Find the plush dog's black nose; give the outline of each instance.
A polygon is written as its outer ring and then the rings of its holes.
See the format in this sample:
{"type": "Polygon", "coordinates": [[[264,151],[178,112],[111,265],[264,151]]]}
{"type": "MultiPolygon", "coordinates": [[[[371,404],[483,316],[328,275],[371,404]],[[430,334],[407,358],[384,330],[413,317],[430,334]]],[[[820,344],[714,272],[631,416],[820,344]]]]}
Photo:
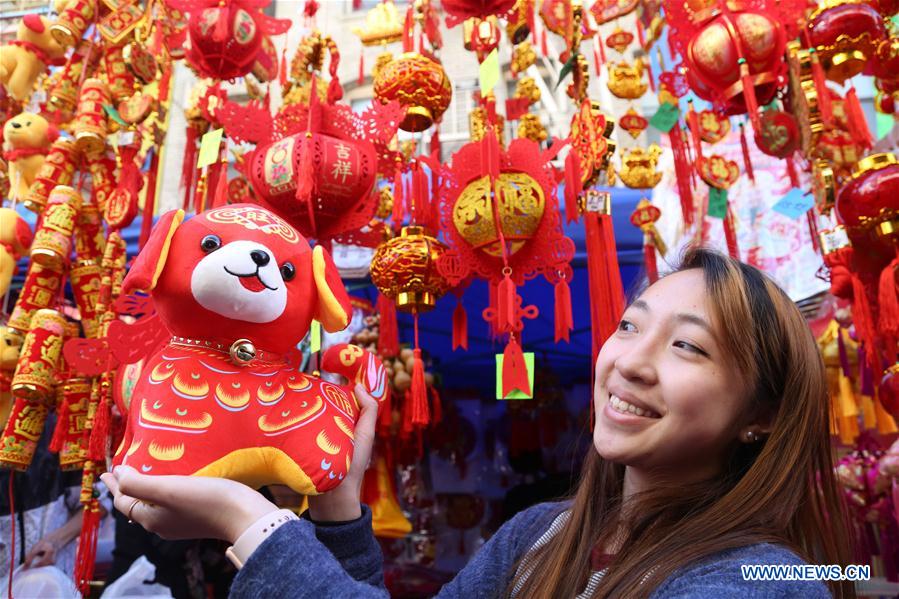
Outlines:
{"type": "Polygon", "coordinates": [[[19,123],[17,122],[13,122],[11,123],[12,127],[17,129],[22,127],[23,126],[19,123]]]}
{"type": "Polygon", "coordinates": [[[255,264],[259,266],[264,266],[268,264],[271,259],[268,253],[264,251],[260,250],[254,250],[250,252],[251,257],[255,264]]]}

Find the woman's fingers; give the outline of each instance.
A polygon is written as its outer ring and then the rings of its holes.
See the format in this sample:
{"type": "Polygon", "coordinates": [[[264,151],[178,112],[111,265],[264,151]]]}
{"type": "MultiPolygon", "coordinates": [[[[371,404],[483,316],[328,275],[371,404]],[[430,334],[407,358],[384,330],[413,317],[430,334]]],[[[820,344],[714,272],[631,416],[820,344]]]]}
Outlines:
{"type": "Polygon", "coordinates": [[[370,395],[361,384],[357,384],[354,390],[362,408],[356,424],[354,435],[355,437],[354,454],[351,471],[358,469],[364,472],[368,465],[371,456],[377,420],[378,404],[370,395]]]}

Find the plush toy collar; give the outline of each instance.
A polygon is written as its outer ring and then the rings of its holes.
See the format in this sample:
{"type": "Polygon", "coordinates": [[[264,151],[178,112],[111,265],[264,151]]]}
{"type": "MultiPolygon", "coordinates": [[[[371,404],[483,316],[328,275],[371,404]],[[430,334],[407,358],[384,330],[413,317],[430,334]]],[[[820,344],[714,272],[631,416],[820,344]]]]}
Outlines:
{"type": "Polygon", "coordinates": [[[4,160],[11,162],[24,158],[39,154],[46,155],[50,151],[46,148],[17,148],[19,149],[6,150],[2,152],[4,160]]]}
{"type": "Polygon", "coordinates": [[[259,349],[248,339],[239,339],[230,344],[224,344],[209,340],[194,339],[176,336],[172,336],[169,346],[177,346],[203,349],[223,354],[229,358],[232,363],[238,366],[271,365],[286,364],[288,361],[285,355],[259,349]]]}
{"type": "Polygon", "coordinates": [[[8,44],[22,47],[33,53],[38,60],[46,65],[57,66],[62,66],[66,64],[65,59],[52,58],[40,47],[32,42],[24,40],[12,40],[8,44]]]}

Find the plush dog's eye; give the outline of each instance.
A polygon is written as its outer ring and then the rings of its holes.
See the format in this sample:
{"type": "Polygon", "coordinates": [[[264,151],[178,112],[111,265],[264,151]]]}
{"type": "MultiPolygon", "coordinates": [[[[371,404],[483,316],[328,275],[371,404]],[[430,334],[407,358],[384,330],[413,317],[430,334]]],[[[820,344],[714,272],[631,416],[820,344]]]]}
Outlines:
{"type": "Polygon", "coordinates": [[[281,275],[284,281],[289,281],[293,279],[296,273],[294,265],[289,262],[285,262],[280,268],[281,275]]]}
{"type": "Polygon", "coordinates": [[[201,241],[201,248],[206,252],[211,252],[221,247],[221,240],[218,236],[214,235],[206,235],[201,241]]]}

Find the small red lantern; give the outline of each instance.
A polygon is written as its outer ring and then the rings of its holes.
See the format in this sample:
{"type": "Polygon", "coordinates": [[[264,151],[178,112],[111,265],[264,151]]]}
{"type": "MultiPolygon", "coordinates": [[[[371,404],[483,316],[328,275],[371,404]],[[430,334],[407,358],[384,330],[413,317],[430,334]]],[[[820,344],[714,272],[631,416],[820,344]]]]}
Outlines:
{"type": "Polygon", "coordinates": [[[187,55],[188,62],[203,76],[218,79],[232,79],[247,74],[252,68],[261,48],[263,35],[276,35],[286,32],[290,25],[290,21],[268,17],[259,10],[259,4],[246,0],[222,0],[218,2],[210,0],[175,0],[169,3],[178,10],[190,13],[188,28],[190,45],[187,55]]]}
{"type": "Polygon", "coordinates": [[[863,71],[866,63],[874,54],[877,44],[887,36],[883,21],[883,17],[869,4],[853,1],[833,3],[828,2],[810,15],[807,25],[808,43],[816,48],[827,78],[840,83],[863,71]]]}
{"type": "Polygon", "coordinates": [[[755,131],[760,130],[757,106],[769,103],[773,98],[786,71],[784,52],[787,39],[796,36],[797,23],[804,10],[804,4],[799,0],[768,1],[760,0],[749,5],[739,5],[717,1],[689,0],[683,3],[671,1],[665,3],[666,20],[673,25],[669,37],[672,50],[683,56],[690,86],[698,96],[713,103],[716,110],[729,115],[748,113],[755,131]]]}
{"type": "Polygon", "coordinates": [[[379,70],[374,81],[374,95],[384,104],[396,99],[407,108],[406,116],[400,125],[401,129],[412,132],[423,131],[439,120],[451,101],[452,93],[452,86],[441,64],[422,54],[414,52],[406,52],[393,59],[379,70]]]}
{"type": "MultiPolygon", "coordinates": [[[[353,208],[368,196],[374,184],[377,170],[377,159],[371,143],[353,140],[344,140],[319,133],[312,134],[308,143],[303,143],[307,133],[301,132],[259,147],[250,158],[247,172],[257,197],[298,228],[304,235],[319,238],[329,237],[346,229],[333,227],[355,212],[353,208]],[[304,153],[307,149],[312,152],[312,163],[318,166],[314,171],[313,194],[308,202],[298,202],[296,195],[304,153]]],[[[357,226],[364,226],[370,218],[370,214],[363,214],[364,222],[357,226]]]]}
{"type": "Polygon", "coordinates": [[[853,173],[852,180],[842,187],[836,205],[837,214],[841,223],[845,225],[850,234],[865,235],[872,233],[877,237],[883,239],[892,238],[893,245],[899,243],[899,161],[893,153],[882,153],[869,156],[859,161],[853,173]]]}

